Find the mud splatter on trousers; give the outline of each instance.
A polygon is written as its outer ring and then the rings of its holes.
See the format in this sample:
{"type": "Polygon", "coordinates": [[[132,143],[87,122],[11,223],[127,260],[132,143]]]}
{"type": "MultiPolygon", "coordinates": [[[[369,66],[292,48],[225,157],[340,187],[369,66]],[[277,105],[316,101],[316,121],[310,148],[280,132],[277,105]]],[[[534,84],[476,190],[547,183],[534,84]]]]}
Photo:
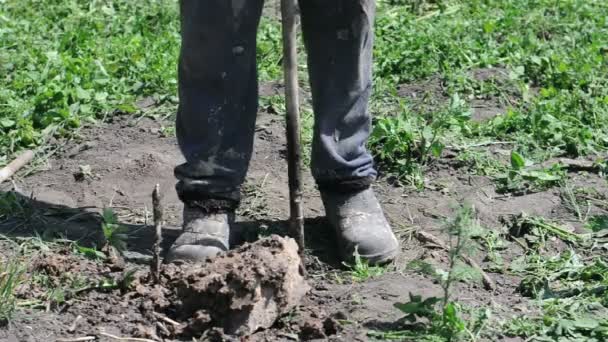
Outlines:
{"type": "MultiPolygon", "coordinates": [[[[176,123],[178,142],[187,162],[176,167],[177,189],[180,198],[187,203],[206,203],[212,207],[233,207],[239,202],[239,189],[245,178],[252,153],[258,100],[258,86],[256,62],[256,33],[263,7],[263,0],[180,0],[182,41],[179,65],[179,108],[176,123]]],[[[375,4],[373,0],[301,0],[300,4],[304,41],[306,46],[315,117],[311,164],[313,175],[320,187],[367,187],[377,177],[372,158],[365,146],[370,133],[371,123],[368,106],[372,84],[372,57],[375,4]]]]}

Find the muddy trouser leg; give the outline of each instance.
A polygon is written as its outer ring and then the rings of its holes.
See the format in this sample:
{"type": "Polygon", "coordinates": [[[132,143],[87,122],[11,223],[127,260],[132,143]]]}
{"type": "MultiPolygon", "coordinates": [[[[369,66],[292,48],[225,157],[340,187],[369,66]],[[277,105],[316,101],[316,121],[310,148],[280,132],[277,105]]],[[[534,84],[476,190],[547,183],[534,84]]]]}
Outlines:
{"type": "Polygon", "coordinates": [[[366,148],[371,126],[371,120],[368,110],[368,103],[372,87],[372,69],[373,24],[375,12],[375,2],[371,0],[300,0],[304,38],[308,54],[308,63],[315,116],[314,134],[312,152],[312,172],[321,190],[335,188],[367,188],[377,175],[373,165],[372,157],[366,148]]]}
{"type": "Polygon", "coordinates": [[[178,195],[184,203],[206,209],[233,209],[239,202],[239,188],[245,178],[252,152],[258,97],[256,62],[256,33],[263,5],[263,0],[180,0],[182,41],[178,72],[179,80],[179,106],[176,123],[178,144],[187,162],[175,168],[178,195]]]}

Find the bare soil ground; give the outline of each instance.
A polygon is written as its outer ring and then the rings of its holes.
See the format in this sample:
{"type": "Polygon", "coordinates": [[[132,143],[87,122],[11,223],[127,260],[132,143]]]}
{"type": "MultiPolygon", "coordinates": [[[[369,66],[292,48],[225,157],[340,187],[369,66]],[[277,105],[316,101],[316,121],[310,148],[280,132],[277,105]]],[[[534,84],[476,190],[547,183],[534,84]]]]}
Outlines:
{"type": "MultiPolygon", "coordinates": [[[[505,218],[525,212],[548,218],[574,218],[573,214],[563,202],[558,189],[521,196],[512,196],[496,193],[493,181],[487,177],[470,175],[458,161],[447,155],[431,166],[427,174],[426,190],[420,191],[398,186],[390,177],[380,178],[375,187],[388,217],[402,241],[401,257],[384,275],[362,282],[353,282],[337,258],[332,234],[324,219],[322,203],[311,176],[305,173],[305,197],[307,240],[306,263],[312,290],[296,310],[278,321],[273,328],[253,334],[248,341],[267,340],[327,339],[339,341],[366,341],[368,330],[387,330],[395,327],[402,314],[392,306],[397,302],[407,302],[410,292],[424,297],[440,295],[440,288],[429,279],[405,269],[410,261],[420,259],[437,264],[446,263],[445,252],[425,246],[413,237],[413,230],[423,230],[439,236],[443,220],[452,216],[457,205],[467,202],[473,205],[482,224],[488,228],[502,231],[505,218]]],[[[81,133],[82,139],[69,142],[36,173],[14,183],[15,190],[27,197],[31,215],[26,219],[19,217],[1,223],[0,233],[14,237],[28,237],[36,233],[43,237],[60,236],[90,244],[100,240],[100,209],[112,206],[129,230],[127,264],[119,268],[87,260],[70,252],[41,252],[36,260],[31,260],[31,270],[46,268],[54,280],[68,273],[95,279],[108,276],[118,276],[127,269],[146,269],[153,238],[151,223],[151,193],[156,182],[161,185],[166,213],[165,248],[176,238],[181,218],[181,207],[174,190],[173,167],[182,161],[175,138],[164,134],[164,128],[171,124],[147,118],[115,117],[111,122],[83,129],[81,133]]],[[[46,341],[92,335],[101,330],[116,336],[149,337],[161,329],[142,309],[126,299],[120,290],[106,291],[83,291],[56,307],[20,309],[8,327],[0,330],[0,340],[17,341],[46,341]]],[[[243,188],[245,197],[239,212],[240,232],[233,242],[237,244],[274,233],[285,234],[287,230],[288,194],[283,119],[277,115],[262,111],[257,122],[254,153],[247,182],[243,188]]],[[[455,293],[459,301],[473,307],[489,307],[499,320],[530,309],[526,299],[515,291],[520,279],[500,273],[489,273],[498,285],[497,291],[487,291],[479,284],[458,284],[455,293]]],[[[570,174],[570,178],[579,186],[593,188],[608,196],[606,181],[593,174],[570,174]]],[[[479,103],[479,117],[493,116],[502,109],[496,103],[479,103]]],[[[403,96],[417,92],[419,87],[433,92],[437,85],[403,85],[403,96]]],[[[506,263],[524,251],[513,242],[503,254],[506,263]]],[[[231,340],[215,330],[211,330],[205,339],[231,340]]],[[[22,299],[35,298],[41,294],[30,288],[20,295],[22,299]]],[[[485,253],[479,253],[478,262],[485,266],[485,253]]],[[[276,90],[271,86],[261,87],[269,94],[276,90]]],[[[0,247],[0,254],[10,254],[10,249],[0,247]]],[[[555,249],[564,248],[556,240],[555,249]]],[[[4,185],[5,192],[12,186],[4,185]]]]}

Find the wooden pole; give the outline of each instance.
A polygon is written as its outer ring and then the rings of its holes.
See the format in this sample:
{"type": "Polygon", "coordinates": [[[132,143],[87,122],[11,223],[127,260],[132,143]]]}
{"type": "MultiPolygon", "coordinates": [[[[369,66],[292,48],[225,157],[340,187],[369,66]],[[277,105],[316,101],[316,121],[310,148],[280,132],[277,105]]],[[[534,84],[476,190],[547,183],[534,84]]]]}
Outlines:
{"type": "Polygon", "coordinates": [[[32,160],[34,156],[34,152],[31,150],[27,150],[21,154],[14,160],[6,166],[0,170],[0,184],[6,180],[11,177],[20,169],[27,164],[32,160]]]}
{"type": "Polygon", "coordinates": [[[303,255],[305,246],[304,239],[304,219],[302,205],[302,188],[300,126],[300,115],[299,110],[297,44],[297,23],[298,9],[296,0],[281,0],[282,25],[283,41],[283,60],[285,89],[286,111],[287,115],[286,120],[288,160],[288,172],[290,196],[290,225],[292,236],[294,236],[299,246],[300,255],[303,255]]]}
{"type": "Polygon", "coordinates": [[[152,195],[153,205],[153,214],[155,230],[155,239],[153,247],[153,256],[151,264],[151,271],[152,279],[155,283],[159,283],[161,260],[160,256],[162,237],[162,231],[163,209],[161,204],[160,185],[156,184],[152,195]]]}

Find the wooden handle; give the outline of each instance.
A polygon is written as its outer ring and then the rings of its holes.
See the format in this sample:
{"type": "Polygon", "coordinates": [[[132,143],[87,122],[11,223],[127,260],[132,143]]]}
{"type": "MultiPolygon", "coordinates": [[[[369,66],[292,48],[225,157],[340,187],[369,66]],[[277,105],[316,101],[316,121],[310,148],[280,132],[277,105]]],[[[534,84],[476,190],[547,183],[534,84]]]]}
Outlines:
{"type": "Polygon", "coordinates": [[[301,142],[300,132],[300,122],[297,59],[297,21],[298,9],[296,0],[281,0],[283,44],[283,59],[285,90],[286,110],[287,114],[286,121],[288,160],[288,172],[290,196],[290,222],[292,234],[296,239],[299,246],[300,255],[304,253],[304,220],[302,204],[301,142]]]}
{"type": "Polygon", "coordinates": [[[161,251],[162,233],[163,211],[161,200],[160,185],[156,184],[152,194],[153,209],[153,213],[155,232],[155,239],[152,252],[153,252],[153,256],[151,264],[151,272],[152,280],[157,284],[160,280],[161,259],[160,255],[161,251]]]}
{"type": "Polygon", "coordinates": [[[24,166],[32,160],[34,156],[34,152],[31,150],[27,150],[21,154],[14,160],[6,166],[0,170],[0,184],[6,180],[11,177],[24,166]]]}

